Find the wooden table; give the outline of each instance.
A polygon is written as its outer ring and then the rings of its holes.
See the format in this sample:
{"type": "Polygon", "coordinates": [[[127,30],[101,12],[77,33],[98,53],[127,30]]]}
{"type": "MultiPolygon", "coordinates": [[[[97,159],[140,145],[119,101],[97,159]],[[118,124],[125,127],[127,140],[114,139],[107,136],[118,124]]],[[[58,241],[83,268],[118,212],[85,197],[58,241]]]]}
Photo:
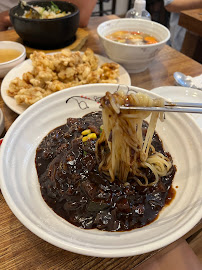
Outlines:
{"type": "Polygon", "coordinates": [[[202,16],[202,9],[193,9],[195,10],[190,10],[182,11],[180,14],[179,25],[183,27],[187,30],[182,47],[181,52],[186,55],[196,60],[201,63],[202,63],[202,16]]]}
{"type": "MultiPolygon", "coordinates": [[[[50,244],[44,241],[32,233],[18,221],[7,205],[1,193],[0,194],[0,233],[1,237],[0,246],[0,269],[55,269],[68,269],[75,270],[80,269],[84,270],[95,269],[93,270],[101,269],[105,270],[114,269],[132,269],[140,263],[154,254],[159,251],[155,251],[147,254],[125,258],[98,258],[80,255],[65,251],[50,244]]],[[[131,74],[132,85],[151,90],[152,88],[169,85],[174,85],[173,72],[179,71],[192,76],[196,76],[200,74],[202,70],[202,66],[193,60],[166,45],[163,50],[158,55],[147,70],[138,74],[131,74]]],[[[84,50],[88,47],[92,48],[95,53],[105,55],[96,33],[96,28],[99,23],[109,19],[115,18],[114,14],[109,16],[91,18],[88,29],[89,33],[89,38],[82,50],[84,50]]],[[[5,117],[5,133],[18,115],[10,110],[4,103],[0,96],[0,105],[5,117]]],[[[14,30],[8,30],[10,31],[0,32],[0,40],[16,40],[18,37],[14,30]]],[[[202,222],[195,227],[184,237],[184,239],[198,231],[202,228],[202,222]]],[[[169,246],[164,250],[169,250],[169,246]]]]}

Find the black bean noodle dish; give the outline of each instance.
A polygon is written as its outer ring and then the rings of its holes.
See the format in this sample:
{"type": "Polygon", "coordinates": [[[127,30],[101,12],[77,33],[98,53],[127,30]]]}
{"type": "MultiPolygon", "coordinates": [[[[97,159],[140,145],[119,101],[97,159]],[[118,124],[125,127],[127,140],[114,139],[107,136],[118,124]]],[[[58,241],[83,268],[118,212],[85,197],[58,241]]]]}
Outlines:
{"type": "Polygon", "coordinates": [[[101,99],[102,111],[90,113],[80,118],[68,118],[66,124],[53,129],[42,141],[36,151],[35,162],[42,196],[46,203],[55,213],[75,226],[85,229],[96,229],[107,231],[126,231],[145,226],[155,220],[164,206],[174,198],[175,190],[171,185],[177,168],[173,163],[171,155],[164,151],[162,142],[155,130],[157,120],[164,121],[163,114],[158,112],[138,111],[134,109],[122,110],[120,106],[164,106],[164,99],[154,99],[142,93],[125,93],[119,90],[112,94],[108,92],[101,99]],[[149,116],[149,122],[144,120],[149,116]]]}

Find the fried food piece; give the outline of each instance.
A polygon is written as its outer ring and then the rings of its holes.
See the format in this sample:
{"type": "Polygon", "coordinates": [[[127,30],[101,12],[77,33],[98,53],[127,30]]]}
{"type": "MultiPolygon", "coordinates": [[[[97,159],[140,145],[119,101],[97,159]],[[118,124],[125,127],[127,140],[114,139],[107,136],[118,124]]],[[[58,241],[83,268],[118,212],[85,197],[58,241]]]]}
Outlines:
{"type": "Polygon", "coordinates": [[[39,100],[52,93],[48,89],[48,91],[39,87],[32,87],[30,88],[23,88],[19,91],[17,95],[14,96],[15,100],[16,100],[17,104],[21,104],[24,103],[28,105],[32,105],[33,104],[39,100]]]}
{"type": "Polygon", "coordinates": [[[74,86],[93,83],[117,83],[117,79],[119,75],[119,65],[115,63],[106,63],[99,67],[98,64],[98,59],[92,50],[88,48],[82,55],[80,52],[73,52],[68,49],[61,50],[61,53],[51,54],[46,54],[40,51],[34,51],[30,58],[32,60],[33,70],[23,74],[22,79],[18,78],[12,80],[7,91],[7,94],[15,99],[18,104],[24,104],[31,105],[48,95],[57,91],[74,86]]]}
{"type": "Polygon", "coordinates": [[[13,97],[22,89],[28,89],[32,86],[30,84],[25,81],[20,79],[21,78],[16,77],[18,78],[16,78],[13,80],[11,82],[9,86],[9,89],[7,90],[7,94],[12,97],[13,97]]]}
{"type": "Polygon", "coordinates": [[[93,51],[89,48],[84,52],[84,53],[82,58],[83,62],[89,64],[91,68],[92,71],[95,71],[98,67],[98,58],[95,56],[93,51]]]}

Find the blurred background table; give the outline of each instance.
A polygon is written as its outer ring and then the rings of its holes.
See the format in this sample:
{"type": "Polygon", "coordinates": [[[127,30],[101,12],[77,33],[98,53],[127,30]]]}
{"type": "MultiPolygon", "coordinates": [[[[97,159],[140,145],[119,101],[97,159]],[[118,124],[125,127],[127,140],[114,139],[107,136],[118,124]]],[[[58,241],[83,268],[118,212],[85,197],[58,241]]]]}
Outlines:
{"type": "Polygon", "coordinates": [[[184,41],[182,47],[181,52],[186,55],[196,60],[200,63],[202,63],[202,9],[193,9],[195,10],[190,10],[182,11],[180,15],[179,24],[181,26],[187,29],[184,41]]]}
{"type": "MultiPolygon", "coordinates": [[[[68,269],[75,270],[80,269],[84,270],[95,269],[93,270],[101,269],[105,270],[116,269],[133,269],[139,264],[160,251],[156,251],[142,255],[124,258],[98,258],[76,254],[62,250],[50,244],[39,238],[22,225],[10,210],[0,192],[0,233],[1,237],[0,246],[0,269],[59,269],[68,269]]],[[[130,74],[132,85],[150,90],[156,87],[174,85],[173,72],[179,71],[191,76],[196,76],[202,73],[202,66],[197,62],[166,45],[146,71],[136,74],[130,74]]],[[[81,50],[83,51],[89,46],[95,53],[106,56],[100,42],[96,32],[97,26],[103,21],[116,18],[115,14],[110,16],[96,17],[91,18],[87,30],[89,34],[87,41],[81,50]]],[[[201,240],[202,238],[202,223],[200,223],[184,236],[173,244],[176,245],[183,239],[190,239],[200,256],[202,248],[201,240]]],[[[4,135],[18,115],[9,109],[4,103],[0,96],[0,105],[5,117],[5,130],[4,135]]],[[[0,40],[6,40],[15,41],[19,38],[14,30],[9,30],[4,32],[0,32],[0,40]]],[[[171,247],[167,246],[164,250],[165,253],[171,247]]]]}

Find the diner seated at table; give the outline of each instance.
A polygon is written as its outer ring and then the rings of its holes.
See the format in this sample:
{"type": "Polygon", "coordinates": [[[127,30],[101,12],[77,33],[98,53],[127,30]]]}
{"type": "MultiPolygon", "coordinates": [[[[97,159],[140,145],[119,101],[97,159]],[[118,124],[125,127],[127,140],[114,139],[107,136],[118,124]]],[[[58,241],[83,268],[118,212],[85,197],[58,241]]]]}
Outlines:
{"type": "MultiPolygon", "coordinates": [[[[61,0],[64,1],[70,2],[74,4],[79,7],[80,13],[80,21],[79,26],[82,27],[86,27],[88,24],[89,19],[95,6],[97,2],[97,0],[84,0],[86,1],[80,0],[61,0]]],[[[9,16],[9,9],[13,7],[19,3],[19,0],[10,0],[4,1],[6,0],[0,0],[0,31],[4,31],[8,29],[8,28],[12,26],[9,16]]],[[[46,0],[48,1],[50,0],[46,0]]]]}
{"type": "Polygon", "coordinates": [[[189,10],[193,9],[202,8],[202,1],[200,0],[191,0],[193,1],[187,0],[164,0],[164,5],[166,10],[172,13],[170,15],[169,29],[170,27],[171,37],[170,42],[172,47],[177,50],[179,51],[181,50],[185,35],[186,31],[186,29],[178,25],[179,18],[180,14],[181,11],[185,10],[189,10]]]}

